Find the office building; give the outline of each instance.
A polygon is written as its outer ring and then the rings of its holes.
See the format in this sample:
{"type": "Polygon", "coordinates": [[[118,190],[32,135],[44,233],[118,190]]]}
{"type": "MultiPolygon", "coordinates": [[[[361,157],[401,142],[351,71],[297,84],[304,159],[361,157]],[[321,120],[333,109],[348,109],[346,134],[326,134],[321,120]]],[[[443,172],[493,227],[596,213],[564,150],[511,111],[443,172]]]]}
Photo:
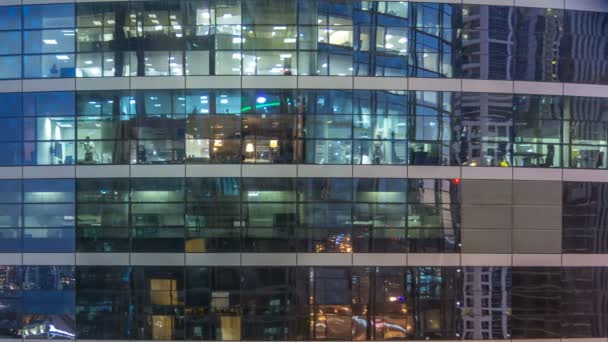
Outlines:
{"type": "Polygon", "coordinates": [[[0,0],[0,340],[35,339],[209,341],[533,340],[607,342],[608,323],[608,0],[419,0],[411,1],[311,0],[0,0]]]}

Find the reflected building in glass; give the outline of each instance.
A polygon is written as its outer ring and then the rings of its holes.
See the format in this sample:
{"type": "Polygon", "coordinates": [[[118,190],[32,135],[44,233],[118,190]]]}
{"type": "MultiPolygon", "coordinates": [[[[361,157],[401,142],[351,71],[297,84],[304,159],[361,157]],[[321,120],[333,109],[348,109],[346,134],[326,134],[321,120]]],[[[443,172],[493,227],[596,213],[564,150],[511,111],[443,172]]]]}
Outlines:
{"type": "Polygon", "coordinates": [[[608,336],[608,267],[608,0],[554,1],[448,0],[0,0],[0,340],[49,339],[93,341],[295,341],[472,340],[604,342],[608,336]]]}

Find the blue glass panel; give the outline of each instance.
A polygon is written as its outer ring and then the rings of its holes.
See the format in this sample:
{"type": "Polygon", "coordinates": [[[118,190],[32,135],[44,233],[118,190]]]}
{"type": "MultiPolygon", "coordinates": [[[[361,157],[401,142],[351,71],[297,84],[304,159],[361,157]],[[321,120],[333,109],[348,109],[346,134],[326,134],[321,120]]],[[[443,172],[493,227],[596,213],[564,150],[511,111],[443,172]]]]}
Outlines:
{"type": "Polygon", "coordinates": [[[59,54],[55,55],[51,54],[52,55],[28,55],[23,57],[24,69],[24,78],[71,78],[75,77],[75,54],[59,54]]]}
{"type": "Polygon", "coordinates": [[[23,186],[24,198],[24,202],[29,203],[69,203],[74,202],[75,185],[74,180],[68,179],[31,179],[29,180],[24,180],[23,186]]]}
{"type": "Polygon", "coordinates": [[[22,118],[2,118],[0,121],[0,141],[22,141],[22,118]]]}
{"type": "Polygon", "coordinates": [[[0,116],[8,117],[13,116],[22,116],[22,93],[0,93],[0,103],[2,103],[2,106],[0,106],[0,116]]]}
{"type": "Polygon", "coordinates": [[[75,252],[75,233],[74,228],[42,228],[30,229],[28,228],[23,230],[23,252],[45,252],[64,253],[75,252]]]}
{"type": "Polygon", "coordinates": [[[22,199],[22,180],[0,180],[0,203],[21,203],[22,199]]]}
{"type": "MultiPolygon", "coordinates": [[[[4,338],[20,338],[19,332],[22,326],[22,303],[21,299],[7,298],[2,298],[2,303],[3,307],[2,314],[2,319],[0,322],[0,336],[4,338]]],[[[7,266],[3,266],[2,272],[7,271],[8,274],[7,266]]]]}
{"type": "Polygon", "coordinates": [[[24,116],[70,116],[74,115],[75,107],[75,96],[73,92],[48,92],[44,93],[24,93],[24,116]]]}
{"type": "MultiPolygon", "coordinates": [[[[0,229],[11,228],[20,228],[22,225],[21,214],[22,216],[22,206],[19,204],[0,204],[0,229]]],[[[10,196],[11,194],[9,191],[8,194],[11,198],[15,196],[10,196]]]]}
{"type": "Polygon", "coordinates": [[[21,8],[17,6],[6,6],[4,7],[0,7],[0,30],[17,30],[21,29],[21,8]]]}
{"type": "Polygon", "coordinates": [[[51,53],[70,52],[74,52],[75,50],[74,42],[75,34],[73,30],[67,30],[64,29],[60,30],[45,30],[25,31],[23,35],[24,47],[24,53],[51,53]]]}
{"type": "Polygon", "coordinates": [[[28,204],[24,206],[24,222],[26,227],[37,228],[74,227],[74,204],[28,204]]]}
{"type": "Polygon", "coordinates": [[[33,291],[37,290],[54,291],[60,291],[73,290],[75,286],[75,270],[73,266],[41,266],[29,265],[27,266],[23,266],[24,281],[24,289],[33,291]]]}
{"type": "Polygon", "coordinates": [[[16,166],[22,164],[22,143],[18,142],[13,142],[9,143],[0,143],[0,166],[16,166]]]}
{"type": "Polygon", "coordinates": [[[73,292],[67,291],[24,291],[24,311],[28,313],[51,314],[64,314],[73,313],[75,309],[75,296],[73,292]]]}
{"type": "Polygon", "coordinates": [[[23,165],[73,165],[75,162],[75,141],[51,141],[49,142],[25,142],[23,148],[24,152],[23,165]]]}
{"type": "Polygon", "coordinates": [[[41,5],[25,6],[23,7],[24,27],[27,29],[52,28],[70,28],[75,26],[74,5],[72,4],[55,4],[53,5],[41,5]]]}
{"type": "Polygon", "coordinates": [[[0,79],[18,79],[22,77],[22,71],[21,56],[0,56],[0,79]]]}
{"type": "Polygon", "coordinates": [[[13,253],[22,251],[22,229],[18,228],[4,228],[0,230],[0,252],[7,253],[13,253]]]}
{"type": "Polygon", "coordinates": [[[7,32],[0,32],[0,40],[2,43],[0,46],[0,54],[7,55],[16,54],[20,54],[22,50],[21,49],[21,32],[17,31],[9,31],[7,32]]]}

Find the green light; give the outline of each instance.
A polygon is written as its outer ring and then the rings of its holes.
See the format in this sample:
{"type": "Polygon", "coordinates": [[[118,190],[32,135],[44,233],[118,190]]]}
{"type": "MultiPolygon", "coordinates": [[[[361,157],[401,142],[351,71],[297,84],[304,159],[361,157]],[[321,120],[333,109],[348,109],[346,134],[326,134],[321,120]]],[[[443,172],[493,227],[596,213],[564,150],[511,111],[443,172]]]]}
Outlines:
{"type": "Polygon", "coordinates": [[[256,105],[256,109],[260,109],[269,107],[273,107],[280,106],[280,102],[272,102],[268,103],[260,104],[256,105]]]}
{"type": "MultiPolygon", "coordinates": [[[[278,102],[271,102],[262,104],[258,104],[254,107],[257,109],[262,109],[270,107],[275,107],[280,106],[280,101],[276,101],[278,102]]],[[[253,109],[252,108],[251,106],[244,106],[246,107],[242,107],[242,112],[247,112],[253,109]]]]}

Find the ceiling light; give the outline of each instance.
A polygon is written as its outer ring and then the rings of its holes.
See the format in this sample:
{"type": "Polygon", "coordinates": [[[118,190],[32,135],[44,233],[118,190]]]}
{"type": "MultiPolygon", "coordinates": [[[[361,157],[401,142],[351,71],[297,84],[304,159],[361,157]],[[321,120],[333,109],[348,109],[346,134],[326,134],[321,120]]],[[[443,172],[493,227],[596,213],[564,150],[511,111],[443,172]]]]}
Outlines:
{"type": "Polygon", "coordinates": [[[69,56],[65,55],[58,55],[57,54],[56,59],[61,60],[68,60],[70,59],[69,56]]]}
{"type": "Polygon", "coordinates": [[[44,39],[43,42],[44,44],[51,45],[56,45],[58,44],[57,40],[53,39],[44,39]]]}

